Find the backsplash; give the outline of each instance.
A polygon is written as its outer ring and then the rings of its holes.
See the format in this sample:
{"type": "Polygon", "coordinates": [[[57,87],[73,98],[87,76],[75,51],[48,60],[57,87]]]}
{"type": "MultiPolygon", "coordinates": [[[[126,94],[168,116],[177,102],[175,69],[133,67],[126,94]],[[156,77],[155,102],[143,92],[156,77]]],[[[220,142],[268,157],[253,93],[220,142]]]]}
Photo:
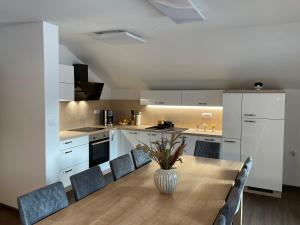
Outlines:
{"type": "Polygon", "coordinates": [[[174,122],[177,127],[192,128],[197,128],[198,125],[201,129],[204,123],[208,124],[206,129],[211,130],[212,125],[214,125],[216,130],[222,130],[222,109],[218,108],[153,108],[140,105],[139,100],[102,100],[98,101],[91,101],[69,102],[60,102],[60,130],[64,130],[87,126],[91,126],[100,124],[100,114],[94,114],[94,110],[112,109],[114,113],[114,120],[116,125],[120,119],[124,117],[130,119],[131,115],[130,110],[136,110],[140,111],[142,115],[142,119],[141,121],[142,125],[156,125],[159,120],[170,120],[174,122]],[[212,113],[212,118],[202,118],[201,113],[212,113]]]}
{"type": "Polygon", "coordinates": [[[98,114],[94,115],[94,110],[98,110],[109,109],[111,108],[111,101],[109,100],[101,100],[99,101],[86,101],[74,102],[76,101],[68,102],[60,102],[60,130],[64,130],[76,128],[80,127],[98,125],[100,121],[100,115],[98,114]]]}
{"type": "Polygon", "coordinates": [[[141,123],[144,125],[156,125],[159,120],[170,120],[174,122],[177,127],[194,128],[200,127],[200,129],[205,122],[207,125],[207,129],[210,130],[213,124],[215,126],[215,130],[222,130],[222,109],[220,108],[205,107],[201,108],[163,108],[161,107],[157,108],[153,108],[146,106],[141,106],[138,100],[112,100],[112,109],[115,114],[115,122],[119,121],[123,117],[130,118],[130,111],[131,109],[140,111],[142,115],[141,123]],[[212,118],[202,118],[201,113],[212,113],[212,118]]]}

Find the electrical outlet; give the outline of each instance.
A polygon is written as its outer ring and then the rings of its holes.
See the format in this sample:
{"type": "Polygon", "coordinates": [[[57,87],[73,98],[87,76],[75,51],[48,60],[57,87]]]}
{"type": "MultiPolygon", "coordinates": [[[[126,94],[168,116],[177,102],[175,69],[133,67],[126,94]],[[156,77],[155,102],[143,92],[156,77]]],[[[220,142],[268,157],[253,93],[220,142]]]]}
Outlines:
{"type": "Polygon", "coordinates": [[[100,114],[100,110],[94,110],[94,115],[100,114]]]}

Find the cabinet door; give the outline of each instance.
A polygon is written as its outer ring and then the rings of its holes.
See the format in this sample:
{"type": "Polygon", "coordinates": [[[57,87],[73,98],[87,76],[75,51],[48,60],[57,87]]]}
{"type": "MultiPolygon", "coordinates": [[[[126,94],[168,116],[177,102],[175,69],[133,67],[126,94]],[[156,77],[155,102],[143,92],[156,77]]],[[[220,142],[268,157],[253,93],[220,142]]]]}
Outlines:
{"type": "Polygon", "coordinates": [[[65,65],[60,64],[59,67],[59,82],[62,83],[74,84],[74,68],[73,66],[65,65]]]}
{"type": "Polygon", "coordinates": [[[183,138],[184,136],[187,145],[186,145],[184,153],[186,155],[194,155],[195,148],[196,144],[196,141],[199,140],[199,137],[194,135],[184,135],[183,138]]]}
{"type": "Polygon", "coordinates": [[[248,181],[248,186],[278,191],[282,190],[283,161],[283,152],[284,130],[284,120],[251,119],[243,119],[242,130],[241,159],[244,161],[250,156],[254,157],[253,158],[253,167],[250,174],[248,181]]]}
{"type": "Polygon", "coordinates": [[[81,172],[88,169],[89,167],[89,162],[83,162],[85,163],[78,164],[71,167],[66,168],[62,170],[60,170],[59,175],[59,179],[63,184],[64,187],[67,187],[71,185],[70,178],[70,176],[81,172]]]}
{"type": "Polygon", "coordinates": [[[242,117],[241,113],[242,107],[242,93],[224,93],[223,96],[223,125],[222,129],[223,134],[222,136],[226,138],[236,139],[240,139],[241,137],[241,117],[242,117]]]}
{"type": "Polygon", "coordinates": [[[59,169],[62,169],[78,164],[88,161],[89,161],[89,144],[84,144],[86,145],[83,145],[75,147],[60,151],[59,160],[59,169]]]}
{"type": "Polygon", "coordinates": [[[119,130],[111,130],[110,133],[110,160],[112,160],[118,157],[119,145],[119,130]]]}
{"type": "Polygon", "coordinates": [[[183,91],[182,92],[182,105],[189,106],[222,106],[222,92],[224,91],[218,90],[193,90],[187,91],[189,90],[185,90],[183,91]]]}
{"type": "Polygon", "coordinates": [[[247,117],[272,119],[284,119],[285,107],[285,94],[283,93],[244,93],[243,96],[242,107],[242,111],[243,117],[247,117]]]}
{"type": "Polygon", "coordinates": [[[126,130],[122,130],[121,133],[121,144],[120,146],[118,155],[121,156],[119,155],[129,154],[131,150],[135,149],[137,144],[139,144],[139,132],[137,131],[126,130]]]}
{"type": "Polygon", "coordinates": [[[74,84],[60,83],[59,84],[59,100],[62,101],[74,101],[75,97],[74,96],[75,91],[74,86],[74,84]]]}
{"type": "Polygon", "coordinates": [[[164,91],[143,91],[141,92],[140,103],[142,105],[181,105],[181,91],[171,91],[168,90],[164,91]]]}
{"type": "Polygon", "coordinates": [[[222,159],[227,160],[236,161],[240,161],[241,159],[240,142],[240,140],[235,139],[231,139],[223,138],[222,141],[222,159]]]}

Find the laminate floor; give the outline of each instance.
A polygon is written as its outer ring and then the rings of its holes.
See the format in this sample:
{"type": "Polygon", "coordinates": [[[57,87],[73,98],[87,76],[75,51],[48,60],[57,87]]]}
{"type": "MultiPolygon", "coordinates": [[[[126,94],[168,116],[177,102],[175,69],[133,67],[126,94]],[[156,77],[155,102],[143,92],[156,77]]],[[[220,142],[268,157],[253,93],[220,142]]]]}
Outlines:
{"type": "MultiPolygon", "coordinates": [[[[251,194],[245,193],[244,198],[243,224],[246,225],[300,225],[300,188],[291,187],[285,186],[283,191],[282,198],[280,199],[251,194]]],[[[19,220],[19,216],[17,210],[6,207],[0,205],[0,225],[21,225],[19,220]]],[[[74,202],[73,193],[69,191],[68,196],[71,205],[74,202]]],[[[106,177],[108,182],[112,182],[112,179],[110,177],[106,177]]]]}

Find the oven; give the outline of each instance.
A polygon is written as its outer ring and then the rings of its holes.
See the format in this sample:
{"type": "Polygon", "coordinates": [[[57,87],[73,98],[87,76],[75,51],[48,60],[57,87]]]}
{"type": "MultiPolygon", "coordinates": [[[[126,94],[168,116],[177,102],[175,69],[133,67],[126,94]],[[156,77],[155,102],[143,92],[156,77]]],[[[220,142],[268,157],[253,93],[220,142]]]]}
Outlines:
{"type": "Polygon", "coordinates": [[[90,168],[109,161],[110,157],[109,140],[109,132],[99,132],[101,133],[91,134],[89,137],[90,142],[89,145],[89,166],[90,168]]]}

